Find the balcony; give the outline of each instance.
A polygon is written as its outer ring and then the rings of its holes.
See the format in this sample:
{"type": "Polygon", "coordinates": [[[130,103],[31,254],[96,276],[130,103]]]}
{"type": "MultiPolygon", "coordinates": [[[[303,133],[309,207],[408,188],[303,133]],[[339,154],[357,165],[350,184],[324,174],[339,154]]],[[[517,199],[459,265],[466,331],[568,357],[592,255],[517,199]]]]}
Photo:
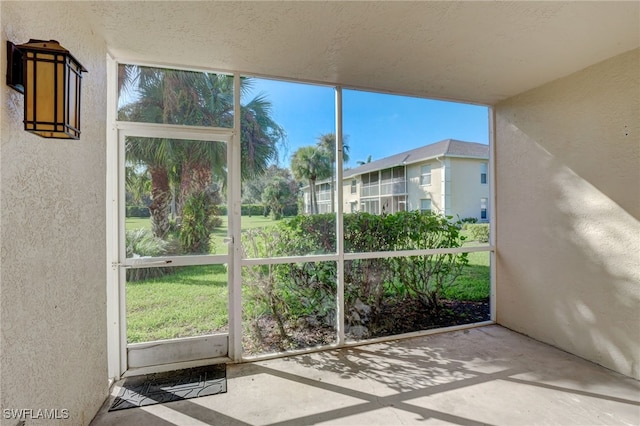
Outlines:
{"type": "Polygon", "coordinates": [[[387,181],[382,181],[380,185],[380,189],[381,195],[404,195],[407,193],[407,189],[406,180],[402,179],[395,179],[387,181]]]}
{"type": "Polygon", "coordinates": [[[316,192],[317,200],[318,203],[327,202],[331,202],[331,191],[329,190],[321,190],[323,191],[318,191],[316,192]]]}
{"type": "Polygon", "coordinates": [[[373,197],[383,195],[405,195],[407,192],[407,181],[402,178],[396,179],[384,180],[373,183],[361,185],[361,197],[373,197]]]}

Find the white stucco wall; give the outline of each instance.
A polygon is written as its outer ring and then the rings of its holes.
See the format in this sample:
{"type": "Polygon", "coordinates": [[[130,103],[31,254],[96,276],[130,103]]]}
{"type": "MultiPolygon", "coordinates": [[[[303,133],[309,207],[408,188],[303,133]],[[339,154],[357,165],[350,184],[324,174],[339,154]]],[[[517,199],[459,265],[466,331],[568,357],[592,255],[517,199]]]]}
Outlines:
{"type": "MultiPolygon", "coordinates": [[[[480,199],[485,198],[489,199],[489,184],[481,184],[480,176],[481,172],[481,164],[486,162],[488,168],[488,160],[463,158],[454,158],[449,158],[450,172],[450,183],[449,187],[450,197],[450,202],[447,210],[463,219],[469,217],[473,217],[480,220],[480,199]]],[[[486,181],[489,182],[489,176],[486,181]]],[[[489,215],[489,209],[486,214],[489,215]]]]}
{"type": "MultiPolygon", "coordinates": [[[[83,78],[81,141],[69,141],[44,139],[23,131],[23,96],[3,84],[0,93],[2,99],[0,152],[0,409],[47,409],[68,410],[68,419],[55,421],[26,419],[26,424],[88,424],[106,397],[108,390],[107,374],[105,292],[106,257],[105,252],[105,151],[106,93],[105,44],[90,28],[85,17],[76,15],[72,4],[61,2],[4,2],[0,3],[2,33],[0,52],[3,76],[6,65],[6,39],[20,45],[31,39],[56,39],[90,71],[83,78]]],[[[0,424],[16,425],[16,419],[5,419],[4,411],[0,411],[0,424]]]]}
{"type": "Polygon", "coordinates": [[[640,379],[640,219],[640,49],[613,58],[500,103],[496,107],[497,225],[497,320],[501,324],[632,377],[640,379]]]}
{"type": "Polygon", "coordinates": [[[442,185],[442,172],[441,163],[434,159],[427,161],[408,165],[406,169],[407,177],[407,191],[408,195],[407,206],[407,210],[419,210],[421,206],[420,199],[432,199],[431,207],[434,213],[442,212],[442,204],[441,195],[443,190],[442,185]],[[421,169],[421,165],[431,165],[431,185],[420,185],[421,169]]]}
{"type": "Polygon", "coordinates": [[[354,177],[351,177],[343,180],[343,209],[344,213],[351,213],[351,203],[354,202],[356,207],[356,211],[360,211],[359,198],[359,194],[361,185],[361,181],[354,177]],[[353,180],[356,180],[356,193],[354,194],[351,193],[351,184],[353,180]]]}

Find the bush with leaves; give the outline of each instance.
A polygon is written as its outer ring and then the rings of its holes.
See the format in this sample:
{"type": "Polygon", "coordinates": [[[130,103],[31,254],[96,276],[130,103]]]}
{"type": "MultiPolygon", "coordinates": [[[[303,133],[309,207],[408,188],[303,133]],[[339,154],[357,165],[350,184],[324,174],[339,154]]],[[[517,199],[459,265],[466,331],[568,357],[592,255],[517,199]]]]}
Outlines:
{"type": "Polygon", "coordinates": [[[291,186],[287,180],[280,176],[274,176],[266,185],[262,193],[262,202],[269,208],[270,214],[270,218],[273,220],[277,220],[281,219],[284,213],[284,208],[294,196],[291,186]]]}
{"type": "MultiPolygon", "coordinates": [[[[348,326],[355,325],[362,325],[361,311],[358,307],[364,305],[371,308],[369,322],[377,323],[382,312],[381,308],[387,285],[390,280],[388,264],[389,260],[384,258],[375,258],[373,259],[359,259],[345,262],[344,271],[345,291],[344,295],[346,320],[348,326]]],[[[345,215],[343,221],[345,253],[387,251],[393,249],[397,236],[390,232],[387,225],[389,215],[376,215],[364,212],[345,215]]]]}
{"type": "MultiPolygon", "coordinates": [[[[418,300],[428,310],[440,309],[442,292],[453,285],[467,262],[467,254],[430,254],[417,256],[350,260],[344,264],[345,300],[345,315],[347,326],[363,325],[360,313],[364,305],[368,310],[367,327],[376,329],[376,323],[383,320],[382,304],[386,298],[407,298],[418,300]]],[[[288,339],[284,323],[302,318],[322,319],[325,326],[333,325],[331,315],[335,316],[337,263],[328,262],[306,262],[247,268],[247,273],[243,275],[245,284],[254,298],[255,306],[263,306],[253,312],[267,312],[276,319],[283,341],[288,339]]],[[[448,248],[460,247],[465,238],[460,234],[461,222],[454,222],[450,218],[415,211],[383,215],[361,213],[344,215],[344,252],[364,252],[448,248]]],[[[296,255],[336,253],[335,214],[321,214],[294,217],[283,221],[268,231],[254,230],[243,233],[243,246],[251,257],[278,257],[296,255]]]]}
{"type": "MultiPolygon", "coordinates": [[[[394,283],[411,298],[416,299],[426,308],[432,310],[438,310],[441,306],[440,299],[444,290],[454,285],[457,278],[468,263],[467,254],[439,253],[435,254],[401,257],[396,257],[389,259],[389,265],[393,275],[394,283]]],[[[454,248],[462,246],[465,237],[460,234],[461,226],[461,221],[452,222],[451,217],[422,213],[418,211],[412,212],[402,212],[387,216],[388,225],[387,230],[397,236],[396,250],[414,250],[425,249],[454,248]]]]}
{"type": "MultiPolygon", "coordinates": [[[[265,315],[274,320],[279,336],[279,343],[281,351],[295,345],[288,330],[301,318],[314,318],[316,322],[332,327],[327,322],[328,317],[335,316],[336,272],[336,262],[302,262],[298,263],[269,265],[254,265],[243,268],[243,296],[245,300],[243,314],[250,324],[250,333],[261,342],[264,337],[258,321],[265,315]]],[[[297,233],[283,223],[267,229],[247,229],[242,236],[244,255],[251,258],[260,257],[280,257],[310,249],[306,239],[301,239],[297,233]]]]}
{"type": "MultiPolygon", "coordinates": [[[[278,283],[274,269],[276,265],[252,265],[242,269],[244,306],[243,315],[250,324],[250,333],[256,337],[259,341],[263,340],[262,332],[258,322],[262,316],[269,315],[275,320],[282,342],[288,338],[285,329],[285,316],[287,312],[286,305],[282,297],[282,293],[278,288],[278,283]]],[[[274,257],[279,256],[280,251],[279,247],[283,245],[285,236],[273,230],[266,230],[262,228],[247,229],[242,236],[243,257],[274,257]]]]}
{"type": "Polygon", "coordinates": [[[490,232],[489,224],[471,224],[467,225],[467,229],[469,232],[472,239],[473,240],[483,243],[489,242],[490,232]]]}
{"type": "Polygon", "coordinates": [[[150,213],[148,207],[144,206],[131,205],[127,205],[125,211],[126,218],[127,217],[135,217],[146,218],[150,217],[150,213]]]}
{"type": "Polygon", "coordinates": [[[184,253],[192,254],[211,253],[211,233],[215,227],[221,221],[216,217],[219,200],[218,190],[212,190],[193,194],[188,197],[183,206],[179,234],[179,239],[184,253]]]}
{"type": "MultiPolygon", "coordinates": [[[[167,254],[170,243],[154,236],[151,230],[143,228],[138,229],[127,230],[125,234],[126,258],[146,257],[155,257],[167,254]]],[[[127,281],[138,281],[147,279],[160,277],[169,273],[172,268],[155,267],[153,268],[138,268],[126,269],[126,277],[127,281]]]]}

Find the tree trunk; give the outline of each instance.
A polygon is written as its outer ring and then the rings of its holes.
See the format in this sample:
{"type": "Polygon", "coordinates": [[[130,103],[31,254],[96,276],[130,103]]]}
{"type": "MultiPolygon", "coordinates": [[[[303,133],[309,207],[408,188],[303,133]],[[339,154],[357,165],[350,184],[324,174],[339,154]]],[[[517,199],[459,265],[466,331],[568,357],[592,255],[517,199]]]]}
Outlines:
{"type": "Polygon", "coordinates": [[[180,194],[178,198],[177,211],[177,215],[181,216],[183,206],[190,195],[205,192],[211,183],[212,177],[211,170],[209,164],[203,161],[190,163],[185,161],[182,165],[180,188],[180,194]]]}
{"type": "Polygon", "coordinates": [[[151,196],[152,200],[149,209],[151,215],[152,229],[153,233],[156,237],[164,239],[167,235],[169,231],[169,219],[171,203],[171,196],[168,173],[166,169],[162,167],[155,167],[150,168],[151,182],[151,196]]]}

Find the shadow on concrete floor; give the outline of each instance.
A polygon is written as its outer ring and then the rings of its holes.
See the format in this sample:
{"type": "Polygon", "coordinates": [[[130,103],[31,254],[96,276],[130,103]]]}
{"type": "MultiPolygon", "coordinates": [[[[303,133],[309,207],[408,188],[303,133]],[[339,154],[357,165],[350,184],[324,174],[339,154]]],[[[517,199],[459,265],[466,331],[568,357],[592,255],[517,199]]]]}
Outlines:
{"type": "Polygon", "coordinates": [[[640,424],[640,382],[614,372],[496,325],[416,338],[237,365],[228,365],[228,390],[226,394],[108,413],[103,406],[91,425],[302,425],[315,424],[370,425],[452,424],[463,425],[531,425],[536,424],[589,425],[640,424]]]}

